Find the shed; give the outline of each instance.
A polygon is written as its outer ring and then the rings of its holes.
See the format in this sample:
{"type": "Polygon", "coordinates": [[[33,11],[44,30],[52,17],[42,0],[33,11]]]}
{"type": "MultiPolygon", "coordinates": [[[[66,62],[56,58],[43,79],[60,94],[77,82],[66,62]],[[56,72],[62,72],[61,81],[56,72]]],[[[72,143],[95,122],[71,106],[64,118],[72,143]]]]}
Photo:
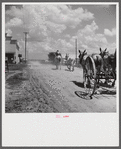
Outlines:
{"type": "Polygon", "coordinates": [[[7,36],[7,34],[5,34],[5,38],[6,36],[5,41],[5,57],[7,57],[9,63],[15,62],[16,63],[20,62],[19,61],[19,56],[18,58],[19,50],[19,45],[17,40],[13,40],[12,37],[13,36],[7,36]]]}

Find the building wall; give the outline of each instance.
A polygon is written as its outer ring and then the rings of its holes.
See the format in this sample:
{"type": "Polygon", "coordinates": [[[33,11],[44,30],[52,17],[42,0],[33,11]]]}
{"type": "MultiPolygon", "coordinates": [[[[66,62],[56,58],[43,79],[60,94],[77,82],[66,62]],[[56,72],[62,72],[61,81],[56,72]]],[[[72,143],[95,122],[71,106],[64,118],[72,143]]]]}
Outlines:
{"type": "Polygon", "coordinates": [[[10,63],[12,62],[11,58],[12,58],[14,62],[19,63],[19,56],[18,58],[19,50],[19,46],[17,40],[12,40],[12,36],[9,37],[9,35],[8,37],[6,33],[5,35],[6,39],[5,44],[5,56],[8,57],[9,64],[10,63]]]}
{"type": "Polygon", "coordinates": [[[6,53],[5,56],[6,57],[8,58],[8,63],[12,63],[12,59],[14,59],[14,57],[15,53],[6,53]]]}

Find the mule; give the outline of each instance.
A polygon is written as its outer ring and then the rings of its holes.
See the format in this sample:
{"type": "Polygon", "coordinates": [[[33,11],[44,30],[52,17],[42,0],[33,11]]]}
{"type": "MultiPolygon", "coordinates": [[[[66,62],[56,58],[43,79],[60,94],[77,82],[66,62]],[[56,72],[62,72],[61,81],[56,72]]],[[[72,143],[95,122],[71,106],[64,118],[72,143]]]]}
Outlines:
{"type": "Polygon", "coordinates": [[[92,92],[89,93],[90,98],[92,98],[92,96],[94,93],[96,89],[95,83],[94,83],[96,80],[96,70],[95,63],[91,55],[87,55],[87,53],[85,49],[82,53],[79,49],[79,54],[80,52],[79,57],[79,62],[82,66],[83,70],[83,82],[84,88],[88,89],[87,88],[87,86],[92,89],[92,92]],[[91,84],[92,86],[92,81],[94,81],[93,84],[94,87],[92,88],[92,87],[91,84]]]}
{"type": "Polygon", "coordinates": [[[59,69],[59,66],[61,71],[61,69],[62,57],[61,55],[57,55],[59,56],[55,56],[54,63],[55,61],[56,69],[59,69]]]}
{"type": "MultiPolygon", "coordinates": [[[[79,54],[79,62],[82,66],[83,70],[83,83],[85,79],[86,67],[85,69],[86,65],[85,63],[87,58],[88,57],[90,56],[93,60],[95,65],[96,73],[97,74],[101,74],[99,73],[103,72],[103,60],[101,56],[101,55],[95,53],[90,55],[87,55],[87,53],[85,49],[82,53],[79,49],[80,56],[79,54]]],[[[97,79],[97,85],[99,85],[99,78],[95,78],[97,79]]]]}
{"type": "Polygon", "coordinates": [[[105,72],[107,70],[109,66],[109,51],[108,53],[107,48],[104,50],[103,51],[100,47],[100,54],[103,60],[103,68],[105,72]]]}
{"type": "Polygon", "coordinates": [[[67,68],[71,71],[74,71],[74,67],[76,63],[75,59],[70,58],[69,57],[66,61],[67,68]]]}
{"type": "MultiPolygon", "coordinates": [[[[110,54],[107,50],[106,48],[104,51],[100,48],[100,55],[102,56],[103,60],[103,64],[104,72],[106,73],[107,71],[107,73],[111,72],[113,76],[114,80],[112,84],[113,87],[115,85],[116,77],[116,49],[114,53],[115,54],[110,54]]],[[[107,78],[105,83],[107,83],[109,79],[108,80],[107,78]]],[[[107,77],[108,79],[108,76],[107,77]]]]}
{"type": "Polygon", "coordinates": [[[83,71],[83,84],[85,87],[86,75],[87,71],[86,66],[86,59],[88,56],[86,51],[85,49],[82,53],[79,49],[79,57],[78,55],[79,59],[79,63],[81,64],[83,71]]]}
{"type": "Polygon", "coordinates": [[[108,52],[106,47],[105,51],[104,49],[103,51],[100,47],[99,51],[100,50],[99,56],[100,54],[103,59],[104,57],[108,52]]]}

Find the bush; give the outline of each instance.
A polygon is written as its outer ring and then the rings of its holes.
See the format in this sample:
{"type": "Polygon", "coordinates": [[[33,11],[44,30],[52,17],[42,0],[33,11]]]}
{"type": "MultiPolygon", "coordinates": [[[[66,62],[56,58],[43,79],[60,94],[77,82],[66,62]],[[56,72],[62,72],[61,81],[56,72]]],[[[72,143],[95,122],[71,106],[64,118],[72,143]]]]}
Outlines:
{"type": "Polygon", "coordinates": [[[48,55],[48,60],[50,61],[54,61],[55,57],[55,52],[50,52],[48,55]]]}
{"type": "Polygon", "coordinates": [[[9,64],[9,70],[22,70],[26,68],[27,66],[27,64],[9,64]]]}

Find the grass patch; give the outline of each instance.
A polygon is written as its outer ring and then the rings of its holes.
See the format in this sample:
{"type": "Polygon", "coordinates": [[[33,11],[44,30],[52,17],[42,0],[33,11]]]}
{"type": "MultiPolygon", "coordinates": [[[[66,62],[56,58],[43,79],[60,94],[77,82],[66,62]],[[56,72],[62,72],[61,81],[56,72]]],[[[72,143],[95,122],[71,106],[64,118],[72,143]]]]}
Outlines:
{"type": "Polygon", "coordinates": [[[9,70],[22,70],[27,67],[27,63],[24,63],[20,64],[9,64],[9,70]]]}
{"type": "Polygon", "coordinates": [[[29,79],[30,78],[28,78],[24,76],[23,77],[23,73],[18,73],[12,76],[8,79],[6,80],[8,81],[6,81],[9,86],[13,88],[15,86],[16,88],[16,85],[22,84],[22,82],[29,79]]]}

